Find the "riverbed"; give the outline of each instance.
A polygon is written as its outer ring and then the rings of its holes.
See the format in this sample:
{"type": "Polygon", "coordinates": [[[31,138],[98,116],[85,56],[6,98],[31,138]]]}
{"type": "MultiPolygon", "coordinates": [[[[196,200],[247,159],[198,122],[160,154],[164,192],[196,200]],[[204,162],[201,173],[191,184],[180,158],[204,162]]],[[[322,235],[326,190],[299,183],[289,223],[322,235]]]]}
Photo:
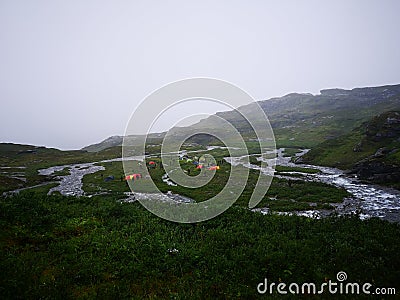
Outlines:
{"type": "MultiPolygon", "coordinates": [[[[315,218],[319,218],[335,214],[339,215],[356,214],[362,219],[366,219],[372,217],[376,217],[396,222],[400,222],[400,192],[396,190],[361,182],[356,178],[348,176],[344,171],[334,168],[304,164],[296,164],[291,161],[291,157],[284,157],[285,148],[282,148],[271,151],[266,151],[256,159],[265,161],[269,166],[264,168],[250,164],[246,164],[244,160],[245,156],[237,157],[226,157],[225,160],[233,165],[240,164],[248,168],[258,170],[263,174],[270,175],[274,173],[273,164],[282,166],[308,168],[320,170],[320,173],[283,172],[274,176],[292,180],[315,181],[321,182],[343,188],[351,194],[351,197],[347,198],[341,203],[335,204],[332,210],[320,210],[312,209],[303,211],[285,212],[273,212],[279,214],[293,214],[315,218]],[[270,157],[272,153],[276,158],[265,158],[265,155],[270,157]]],[[[49,194],[57,191],[64,195],[81,196],[85,194],[82,188],[82,179],[85,175],[94,173],[105,169],[97,162],[85,163],[51,167],[43,170],[39,170],[39,175],[49,175],[67,168],[70,174],[58,176],[59,185],[50,189],[49,194]]],[[[130,202],[134,199],[151,197],[154,195],[145,195],[139,194],[135,197],[129,196],[130,202]]],[[[169,195],[163,199],[174,199],[174,201],[180,201],[180,195],[169,195]]],[[[254,209],[263,213],[270,213],[269,209],[267,207],[254,209]]],[[[168,184],[173,185],[166,174],[161,179],[168,184]]],[[[145,156],[139,156],[124,159],[129,159],[142,161],[145,156]]],[[[122,161],[121,157],[116,159],[102,161],[100,162],[122,161]]],[[[308,151],[307,149],[296,154],[297,157],[303,155],[308,151]]],[[[182,198],[182,202],[193,202],[193,199],[182,198]]]]}
{"type": "MultiPolygon", "coordinates": [[[[362,219],[376,217],[396,222],[400,222],[400,192],[396,190],[362,182],[355,177],[351,177],[341,170],[334,168],[304,164],[297,164],[293,163],[291,157],[284,157],[284,147],[273,151],[277,158],[270,159],[259,157],[258,160],[267,162],[271,166],[275,160],[276,165],[282,166],[315,169],[321,171],[317,173],[287,172],[281,172],[277,177],[293,180],[314,181],[321,182],[343,188],[351,194],[351,197],[345,199],[342,203],[336,204],[333,210],[312,210],[288,212],[278,212],[278,214],[294,214],[316,218],[319,218],[333,214],[341,215],[350,214],[357,214],[362,219]]],[[[240,164],[251,169],[259,170],[263,173],[267,174],[271,174],[271,167],[261,168],[255,165],[247,164],[243,162],[244,156],[240,157],[226,158],[227,161],[237,165],[240,164]]],[[[259,208],[254,210],[264,213],[269,213],[268,208],[259,208]]],[[[310,149],[305,149],[295,155],[299,157],[307,153],[310,149]]],[[[270,155],[271,151],[264,154],[270,155]]]]}

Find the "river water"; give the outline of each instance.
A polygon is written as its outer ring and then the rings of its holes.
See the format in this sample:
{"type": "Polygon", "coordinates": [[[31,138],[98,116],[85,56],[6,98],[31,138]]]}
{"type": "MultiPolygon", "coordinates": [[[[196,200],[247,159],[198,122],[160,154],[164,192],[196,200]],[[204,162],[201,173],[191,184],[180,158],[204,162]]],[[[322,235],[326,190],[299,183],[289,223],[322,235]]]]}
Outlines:
{"type": "MultiPolygon", "coordinates": [[[[265,151],[264,154],[269,156],[273,153],[276,158],[267,158],[259,157],[256,159],[266,161],[270,166],[274,164],[282,166],[308,168],[320,170],[320,173],[282,172],[275,176],[292,180],[317,181],[343,188],[349,192],[351,196],[335,206],[333,210],[318,210],[312,209],[303,211],[287,212],[276,212],[279,214],[294,214],[316,218],[320,218],[334,213],[340,215],[356,213],[363,219],[373,217],[377,217],[391,221],[400,222],[400,192],[396,190],[370,184],[363,183],[358,180],[347,175],[341,170],[333,168],[303,164],[296,164],[291,162],[291,158],[284,156],[284,148],[271,151],[265,151]]],[[[97,161],[92,163],[85,163],[51,167],[46,169],[39,170],[39,175],[50,175],[65,168],[69,169],[70,174],[66,175],[58,176],[59,185],[50,189],[49,194],[57,191],[64,195],[80,196],[85,194],[82,188],[82,180],[83,176],[104,170],[103,166],[96,165],[97,161]]],[[[252,169],[258,170],[267,175],[271,175],[274,171],[272,167],[262,168],[256,165],[248,164],[244,163],[244,156],[239,157],[226,157],[225,160],[234,165],[242,164],[245,167],[252,169]]],[[[177,195],[169,194],[165,199],[169,198],[179,202],[193,202],[193,200],[177,195]]],[[[269,213],[268,207],[253,209],[264,213],[269,213]]],[[[152,197],[152,195],[138,194],[136,199],[152,197]]],[[[144,156],[138,156],[127,159],[143,161],[144,156]]],[[[169,184],[173,185],[175,183],[170,182],[166,173],[162,179],[169,184]]],[[[121,157],[116,159],[100,161],[102,162],[122,161],[121,157]]],[[[301,156],[309,150],[304,150],[295,156],[301,156]]],[[[131,195],[128,200],[131,201],[136,198],[131,195]]]]}
{"type": "MultiPolygon", "coordinates": [[[[59,181],[59,185],[50,189],[47,195],[49,195],[55,192],[60,192],[60,194],[68,196],[79,196],[86,195],[82,188],[83,185],[82,180],[85,175],[91,174],[96,172],[106,170],[103,166],[95,164],[101,163],[122,161],[122,158],[114,158],[116,159],[105,160],[98,162],[75,164],[50,167],[46,169],[42,169],[38,171],[39,175],[43,175],[48,176],[65,169],[69,169],[69,174],[57,176],[59,181]]],[[[177,203],[188,203],[195,202],[193,199],[169,192],[164,194],[160,193],[125,193],[126,197],[125,202],[131,202],[142,199],[146,200],[151,199],[158,201],[177,203]]],[[[167,174],[163,174],[162,180],[169,185],[177,186],[169,178],[167,174]]],[[[144,156],[132,156],[134,157],[124,158],[126,160],[144,161],[144,156]]],[[[91,194],[86,196],[92,196],[91,194]]]]}
{"type": "MultiPolygon", "coordinates": [[[[351,197],[344,199],[343,203],[336,204],[334,210],[312,210],[289,212],[282,212],[278,214],[294,214],[316,218],[320,218],[334,213],[340,215],[357,213],[361,219],[373,217],[377,217],[391,221],[400,222],[400,192],[396,190],[375,185],[361,182],[356,178],[351,177],[347,175],[341,170],[334,168],[304,164],[296,164],[291,161],[291,157],[284,157],[284,148],[281,148],[271,152],[276,153],[276,158],[270,159],[259,157],[258,160],[267,162],[269,165],[273,165],[273,160],[275,160],[276,165],[292,167],[296,167],[316,169],[321,173],[279,172],[283,175],[275,175],[278,177],[294,180],[313,181],[321,182],[343,188],[351,194],[351,197]]],[[[241,164],[246,167],[258,170],[266,174],[271,174],[272,169],[270,167],[264,168],[254,165],[243,163],[244,156],[240,157],[226,158],[227,161],[237,165],[241,164]]],[[[263,213],[269,213],[268,208],[254,209],[263,213]]],[[[297,154],[298,157],[303,155],[310,150],[306,149],[297,154]]],[[[270,156],[271,150],[264,153],[270,156]]]]}

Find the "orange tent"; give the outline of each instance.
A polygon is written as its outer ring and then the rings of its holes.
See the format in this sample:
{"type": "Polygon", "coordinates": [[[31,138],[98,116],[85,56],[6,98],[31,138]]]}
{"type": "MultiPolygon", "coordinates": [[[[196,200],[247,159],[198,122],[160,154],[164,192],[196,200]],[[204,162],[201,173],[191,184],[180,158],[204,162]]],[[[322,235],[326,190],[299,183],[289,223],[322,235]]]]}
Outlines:
{"type": "Polygon", "coordinates": [[[209,170],[218,170],[221,168],[218,166],[212,166],[207,169],[209,170]]]}

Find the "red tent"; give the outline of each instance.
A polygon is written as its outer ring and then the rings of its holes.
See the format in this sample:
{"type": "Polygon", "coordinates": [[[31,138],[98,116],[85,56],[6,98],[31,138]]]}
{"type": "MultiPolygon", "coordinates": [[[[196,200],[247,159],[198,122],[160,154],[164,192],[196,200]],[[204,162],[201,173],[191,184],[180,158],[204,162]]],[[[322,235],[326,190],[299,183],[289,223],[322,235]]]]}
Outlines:
{"type": "Polygon", "coordinates": [[[134,174],[130,175],[127,175],[125,178],[125,180],[135,180],[141,178],[142,178],[141,174],[134,174]]]}
{"type": "Polygon", "coordinates": [[[157,164],[153,161],[150,161],[149,164],[150,165],[152,165],[157,164]]]}

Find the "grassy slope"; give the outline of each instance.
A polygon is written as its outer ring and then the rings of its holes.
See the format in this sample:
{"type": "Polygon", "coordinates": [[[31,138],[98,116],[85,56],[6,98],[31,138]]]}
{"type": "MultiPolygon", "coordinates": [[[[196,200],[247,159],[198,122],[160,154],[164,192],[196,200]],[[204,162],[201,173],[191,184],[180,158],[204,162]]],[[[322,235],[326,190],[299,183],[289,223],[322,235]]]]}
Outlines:
{"type": "Polygon", "coordinates": [[[367,120],[374,116],[386,111],[400,109],[399,85],[390,87],[380,87],[368,89],[358,89],[343,92],[339,91],[332,93],[324,93],[315,96],[294,94],[274,100],[268,100],[261,103],[261,105],[269,117],[272,125],[274,129],[278,146],[298,146],[311,148],[328,139],[334,138],[347,133],[367,120]]]}
{"type": "MultiPolygon", "coordinates": [[[[380,87],[355,89],[350,91],[326,91],[319,95],[303,94],[291,94],[281,97],[258,102],[267,115],[274,130],[277,146],[282,147],[304,147],[311,148],[326,140],[348,133],[353,129],[372,117],[386,111],[400,109],[400,85],[380,87]]],[[[252,135],[247,123],[236,111],[216,113],[221,117],[226,119],[242,132],[245,137],[252,135]]],[[[250,114],[256,109],[254,103],[237,109],[250,114]]],[[[207,119],[192,127],[197,128],[208,127],[207,119]]]]}
{"type": "MultiPolygon", "coordinates": [[[[358,162],[375,154],[378,149],[383,148],[387,148],[389,152],[392,150],[400,148],[400,125],[390,125],[386,124],[386,120],[399,112],[387,112],[371,119],[355,129],[350,133],[335,139],[329,140],[321,144],[314,148],[303,157],[304,161],[322,165],[333,166],[347,169],[353,167],[358,162]],[[389,129],[395,135],[391,137],[381,137],[377,138],[376,135],[385,135],[389,129]]],[[[380,159],[385,162],[400,164],[400,157],[398,152],[386,155],[380,159]]]]}
{"type": "MultiPolygon", "coordinates": [[[[344,134],[348,134],[354,128],[376,115],[391,110],[400,110],[400,85],[369,88],[362,88],[350,90],[335,90],[321,91],[321,95],[301,94],[294,93],[281,97],[257,102],[267,115],[274,130],[277,146],[282,147],[296,147],[311,148],[328,139],[335,138],[344,134]]],[[[246,139],[254,138],[254,133],[250,130],[247,122],[235,111],[217,113],[217,115],[227,120],[237,128],[246,139]]],[[[212,118],[207,118],[192,126],[173,129],[176,135],[190,132],[194,133],[209,128],[216,130],[212,118]]],[[[209,137],[203,136],[192,137],[191,140],[204,145],[215,141],[209,137]]],[[[257,108],[251,104],[237,109],[250,114],[257,108]]],[[[107,140],[88,149],[101,149],[108,146],[107,140]]],[[[227,134],[223,130],[221,134],[227,134]]],[[[155,138],[153,134],[150,138],[155,138]]]]}
{"type": "Polygon", "coordinates": [[[357,162],[375,153],[380,145],[369,145],[361,152],[357,152],[353,151],[354,147],[362,140],[364,136],[359,127],[349,134],[330,140],[324,142],[315,147],[305,155],[303,157],[304,162],[320,165],[336,167],[344,169],[349,169],[357,162]]]}

